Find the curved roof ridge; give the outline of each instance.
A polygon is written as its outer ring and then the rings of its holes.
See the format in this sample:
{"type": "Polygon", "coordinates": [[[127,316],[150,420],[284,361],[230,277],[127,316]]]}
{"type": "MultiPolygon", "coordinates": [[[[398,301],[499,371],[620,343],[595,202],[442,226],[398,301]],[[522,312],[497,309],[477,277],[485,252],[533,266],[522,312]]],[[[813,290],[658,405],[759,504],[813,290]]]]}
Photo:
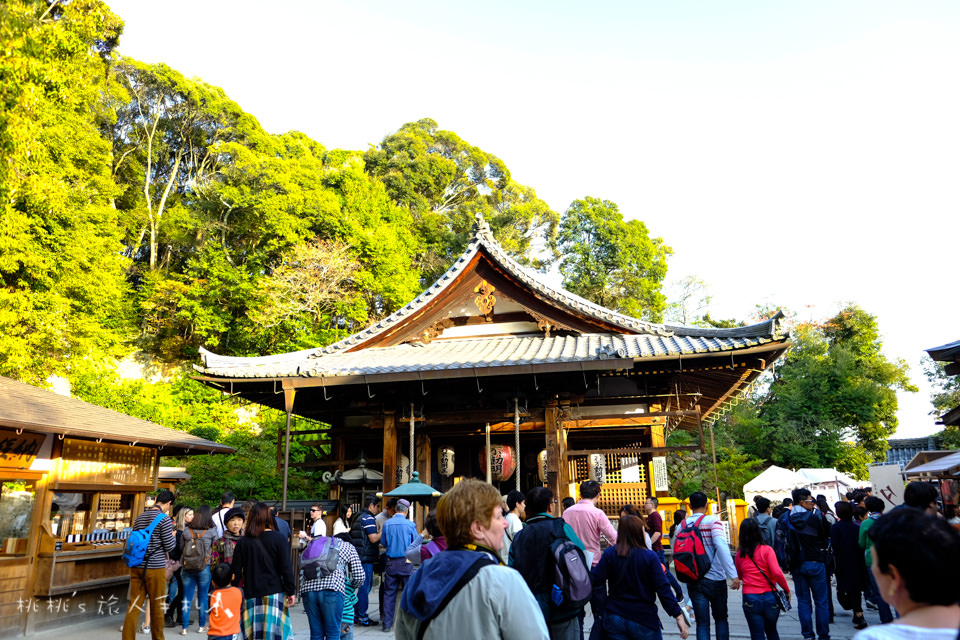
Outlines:
{"type": "Polygon", "coordinates": [[[711,329],[651,323],[606,308],[561,288],[554,288],[544,283],[508,254],[496,240],[488,224],[478,212],[470,240],[462,254],[445,273],[413,300],[390,315],[339,341],[323,347],[261,357],[221,356],[200,348],[203,367],[195,366],[197,370],[238,367],[263,366],[309,360],[339,353],[373,338],[394,326],[425,305],[450,286],[463,269],[476,255],[482,247],[499,266],[528,286],[536,293],[556,303],[600,321],[637,333],[666,338],[685,337],[746,337],[781,334],[779,321],[784,316],[780,311],[773,317],[755,325],[725,329],[711,329]]]}
{"type": "Polygon", "coordinates": [[[472,237],[477,240],[503,268],[541,294],[572,309],[583,312],[596,319],[613,324],[622,328],[667,337],[673,334],[664,325],[648,322],[608,309],[564,289],[551,287],[530,274],[528,270],[506,253],[494,237],[488,223],[483,218],[481,214],[477,212],[472,237]]]}

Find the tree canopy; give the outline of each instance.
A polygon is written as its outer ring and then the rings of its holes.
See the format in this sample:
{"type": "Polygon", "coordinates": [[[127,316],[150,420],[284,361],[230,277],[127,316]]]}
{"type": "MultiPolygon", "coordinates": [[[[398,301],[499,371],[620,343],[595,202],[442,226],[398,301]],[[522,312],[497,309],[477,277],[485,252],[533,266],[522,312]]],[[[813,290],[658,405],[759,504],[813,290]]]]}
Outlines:
{"type": "Polygon", "coordinates": [[[884,457],[887,439],[897,428],[897,390],[916,391],[907,374],[908,366],[902,361],[891,361],[884,355],[876,318],[856,305],[849,305],[824,323],[802,323],[793,330],[793,347],[776,367],[769,387],[742,410],[730,418],[736,439],[746,452],[780,466],[795,467],[832,467],[864,477],[867,462],[884,457]]]}
{"type": "Polygon", "coordinates": [[[651,238],[645,224],[639,220],[625,221],[616,203],[592,197],[588,197],[573,202],[563,215],[554,247],[561,257],[559,266],[565,288],[598,304],[644,320],[659,322],[666,307],[666,299],[661,290],[667,270],[667,258],[673,251],[659,238],[651,238]]]}

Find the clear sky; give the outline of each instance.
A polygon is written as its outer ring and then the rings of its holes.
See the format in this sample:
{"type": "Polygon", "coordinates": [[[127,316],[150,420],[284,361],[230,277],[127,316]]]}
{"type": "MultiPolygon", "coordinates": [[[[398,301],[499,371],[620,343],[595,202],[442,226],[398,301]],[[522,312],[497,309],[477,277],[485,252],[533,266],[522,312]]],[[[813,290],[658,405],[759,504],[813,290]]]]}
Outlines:
{"type": "Polygon", "coordinates": [[[405,123],[428,116],[474,145],[503,158],[516,181],[530,186],[558,212],[586,194],[614,201],[627,218],[640,218],[674,250],[667,281],[693,275],[708,283],[713,317],[748,317],[758,303],[793,309],[800,319],[824,319],[852,301],[878,317],[887,356],[906,359],[921,393],[900,395],[900,438],[936,432],[919,360],[924,349],[960,339],[960,299],[956,278],[960,153],[960,2],[951,1],[665,2],[483,2],[181,1],[106,0],[126,22],[120,52],[148,62],[161,62],[220,87],[273,133],[299,129],[330,148],[365,149],[405,123]]]}

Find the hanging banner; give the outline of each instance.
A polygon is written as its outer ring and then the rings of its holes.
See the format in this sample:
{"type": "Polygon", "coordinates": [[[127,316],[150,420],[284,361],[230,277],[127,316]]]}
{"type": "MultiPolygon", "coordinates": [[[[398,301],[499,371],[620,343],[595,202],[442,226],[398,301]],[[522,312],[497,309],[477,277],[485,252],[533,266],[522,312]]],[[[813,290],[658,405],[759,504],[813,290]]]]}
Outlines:
{"type": "Polygon", "coordinates": [[[900,467],[897,463],[887,465],[869,465],[870,482],[873,489],[873,495],[884,500],[886,504],[886,511],[903,503],[904,482],[900,467]]]}
{"type": "Polygon", "coordinates": [[[654,491],[660,492],[669,490],[669,483],[666,460],[666,456],[656,456],[652,458],[651,465],[653,480],[654,491]]]}
{"type": "Polygon", "coordinates": [[[438,452],[438,471],[442,476],[447,477],[451,476],[453,474],[455,466],[455,450],[451,447],[446,446],[440,448],[438,452]]]}
{"type": "MultiPolygon", "coordinates": [[[[491,476],[494,481],[503,481],[511,477],[516,468],[516,455],[513,446],[496,444],[490,446],[491,454],[491,476]]],[[[481,450],[479,456],[480,468],[486,469],[486,458],[485,451],[481,450]]]]}
{"type": "Polygon", "coordinates": [[[588,459],[589,471],[589,478],[602,484],[606,479],[606,460],[604,455],[600,454],[591,454],[588,459]]]}
{"type": "Polygon", "coordinates": [[[410,482],[410,461],[408,456],[402,455],[396,471],[397,486],[410,482]]]}

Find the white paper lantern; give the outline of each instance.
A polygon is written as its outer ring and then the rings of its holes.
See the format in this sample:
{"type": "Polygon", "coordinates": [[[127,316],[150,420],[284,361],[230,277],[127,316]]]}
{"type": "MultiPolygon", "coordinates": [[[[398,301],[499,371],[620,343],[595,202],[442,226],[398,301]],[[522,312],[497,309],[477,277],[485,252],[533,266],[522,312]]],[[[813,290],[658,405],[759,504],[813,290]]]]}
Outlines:
{"type": "Polygon", "coordinates": [[[453,448],[448,446],[439,448],[438,453],[438,471],[441,476],[448,477],[454,473],[455,463],[455,452],[453,448]]]}
{"type": "Polygon", "coordinates": [[[546,482],[547,466],[547,453],[546,448],[539,453],[538,458],[538,475],[541,482],[546,482]]]}

